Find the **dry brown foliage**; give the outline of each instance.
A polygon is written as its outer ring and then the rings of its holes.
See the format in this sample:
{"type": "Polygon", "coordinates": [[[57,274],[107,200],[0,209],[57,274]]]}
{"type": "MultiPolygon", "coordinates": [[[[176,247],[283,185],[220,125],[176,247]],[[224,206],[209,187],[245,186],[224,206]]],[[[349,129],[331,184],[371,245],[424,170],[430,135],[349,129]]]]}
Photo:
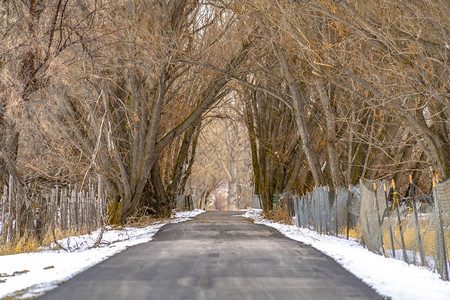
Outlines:
{"type": "Polygon", "coordinates": [[[292,221],[289,212],[287,205],[283,204],[280,205],[280,206],[275,209],[277,210],[266,212],[264,213],[264,217],[265,217],[275,222],[277,222],[285,224],[292,225],[292,221]]]}

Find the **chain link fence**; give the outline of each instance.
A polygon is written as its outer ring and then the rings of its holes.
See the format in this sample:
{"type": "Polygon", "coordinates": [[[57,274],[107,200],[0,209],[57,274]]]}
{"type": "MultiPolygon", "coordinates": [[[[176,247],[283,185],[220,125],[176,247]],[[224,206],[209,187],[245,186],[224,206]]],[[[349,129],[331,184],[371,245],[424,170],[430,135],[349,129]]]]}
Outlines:
{"type": "Polygon", "coordinates": [[[371,251],[378,254],[403,260],[407,263],[427,267],[439,273],[442,279],[449,280],[449,260],[448,256],[450,239],[450,180],[443,183],[435,184],[430,195],[425,194],[415,185],[411,182],[406,193],[400,194],[393,182],[383,181],[365,181],[356,186],[331,188],[327,187],[316,187],[314,191],[301,196],[291,193],[286,193],[274,198],[274,208],[287,204],[293,223],[297,226],[314,230],[322,234],[334,235],[347,238],[354,238],[371,251]]]}

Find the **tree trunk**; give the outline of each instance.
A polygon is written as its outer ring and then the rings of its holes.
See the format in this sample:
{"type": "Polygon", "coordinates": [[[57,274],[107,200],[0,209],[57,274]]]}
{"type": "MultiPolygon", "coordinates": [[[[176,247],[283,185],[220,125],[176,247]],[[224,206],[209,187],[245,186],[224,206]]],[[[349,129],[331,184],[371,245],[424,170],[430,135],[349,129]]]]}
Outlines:
{"type": "Polygon", "coordinates": [[[344,177],[340,168],[339,160],[339,156],[336,150],[335,144],[337,143],[336,133],[336,129],[335,114],[331,105],[331,100],[326,91],[324,85],[322,78],[318,78],[316,82],[316,87],[318,91],[320,102],[322,106],[325,116],[326,122],[326,131],[327,139],[326,143],[328,163],[331,171],[331,177],[333,186],[344,186],[344,177]]]}
{"type": "Polygon", "coordinates": [[[300,136],[303,149],[305,153],[316,186],[320,186],[324,184],[323,176],[321,170],[319,160],[314,149],[314,142],[311,137],[305,114],[306,110],[305,100],[300,91],[299,87],[292,74],[290,66],[288,61],[284,54],[276,42],[273,42],[275,52],[279,60],[289,87],[289,90],[293,100],[292,105],[300,136]]]}

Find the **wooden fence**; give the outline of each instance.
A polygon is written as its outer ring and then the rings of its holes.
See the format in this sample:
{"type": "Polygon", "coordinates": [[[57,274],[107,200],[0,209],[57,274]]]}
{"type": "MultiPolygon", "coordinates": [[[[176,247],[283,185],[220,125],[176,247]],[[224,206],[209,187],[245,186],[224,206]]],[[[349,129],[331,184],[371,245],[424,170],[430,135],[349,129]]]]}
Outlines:
{"type": "Polygon", "coordinates": [[[100,175],[96,184],[89,182],[84,188],[79,188],[78,184],[71,185],[71,184],[56,186],[52,189],[38,191],[25,187],[19,190],[14,187],[14,181],[12,177],[9,178],[9,184],[3,187],[3,192],[0,199],[1,211],[1,223],[0,227],[1,237],[1,242],[6,243],[19,240],[21,237],[33,235],[41,238],[49,229],[54,230],[58,228],[62,231],[71,230],[69,231],[80,232],[84,230],[94,230],[102,226],[107,209],[106,205],[107,191],[102,188],[102,181],[100,175]]]}

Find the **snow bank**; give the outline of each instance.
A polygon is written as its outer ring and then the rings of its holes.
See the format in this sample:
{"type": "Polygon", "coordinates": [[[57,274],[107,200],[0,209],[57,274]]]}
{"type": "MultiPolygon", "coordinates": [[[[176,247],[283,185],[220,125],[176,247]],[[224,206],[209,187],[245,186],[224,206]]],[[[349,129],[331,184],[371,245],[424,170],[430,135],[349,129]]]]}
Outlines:
{"type": "Polygon", "coordinates": [[[112,230],[108,228],[104,233],[102,242],[98,248],[90,249],[98,237],[99,230],[87,235],[72,237],[58,241],[63,246],[71,251],[67,252],[63,250],[47,250],[40,252],[0,256],[0,298],[11,295],[17,299],[35,297],[54,288],[60,283],[73,277],[77,274],[115,254],[135,245],[151,241],[156,232],[167,223],[177,223],[187,221],[205,211],[197,209],[193,211],[177,212],[173,218],[165,222],[159,222],[143,228],[126,227],[121,230],[112,230]]]}
{"type": "Polygon", "coordinates": [[[320,251],[333,258],[346,269],[352,273],[374,289],[380,294],[390,297],[395,300],[399,299],[431,299],[435,300],[446,299],[450,299],[450,282],[441,280],[438,275],[424,268],[408,264],[398,260],[377,255],[364,248],[354,240],[347,240],[333,236],[321,235],[319,233],[295,226],[272,222],[260,216],[262,210],[258,209],[253,209],[246,212],[243,216],[252,219],[257,223],[266,225],[274,228],[287,237],[294,240],[310,245],[320,251]]]}

